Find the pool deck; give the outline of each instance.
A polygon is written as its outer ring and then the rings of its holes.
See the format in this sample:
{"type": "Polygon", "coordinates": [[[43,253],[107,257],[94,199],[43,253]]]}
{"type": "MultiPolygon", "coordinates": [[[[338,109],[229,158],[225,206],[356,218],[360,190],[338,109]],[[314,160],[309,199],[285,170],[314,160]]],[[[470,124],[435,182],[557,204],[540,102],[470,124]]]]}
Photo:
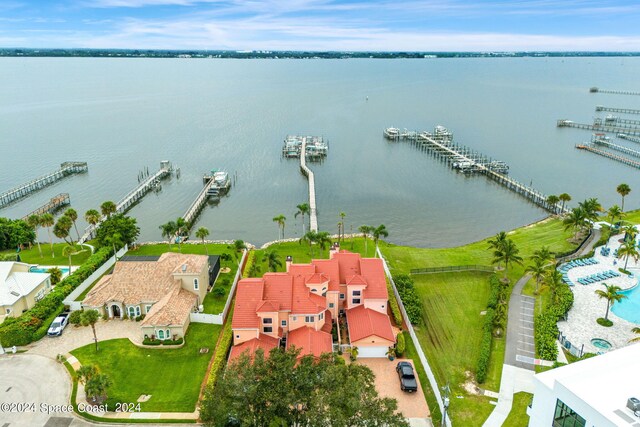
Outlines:
{"type": "Polygon", "coordinates": [[[624,259],[617,259],[613,257],[613,252],[622,244],[618,241],[624,236],[620,234],[610,238],[608,245],[611,249],[611,253],[608,257],[602,256],[597,247],[594,256],[600,263],[588,266],[576,267],[568,271],[568,277],[576,285],[571,287],[574,294],[574,304],[568,314],[568,320],[558,322],[558,327],[560,331],[573,345],[579,347],[584,344],[584,352],[597,353],[602,351],[591,343],[592,338],[601,338],[611,343],[613,349],[620,348],[628,345],[628,341],[636,336],[630,330],[639,325],[621,318],[609,310],[609,318],[614,324],[610,327],[603,327],[596,323],[597,318],[604,317],[606,309],[606,301],[595,294],[595,290],[604,288],[601,284],[616,285],[625,290],[636,286],[640,270],[640,263],[636,262],[630,257],[627,269],[634,273],[634,278],[630,278],[624,275],[588,285],[582,285],[577,282],[578,278],[609,270],[618,271],[619,268],[624,266],[624,259]]]}

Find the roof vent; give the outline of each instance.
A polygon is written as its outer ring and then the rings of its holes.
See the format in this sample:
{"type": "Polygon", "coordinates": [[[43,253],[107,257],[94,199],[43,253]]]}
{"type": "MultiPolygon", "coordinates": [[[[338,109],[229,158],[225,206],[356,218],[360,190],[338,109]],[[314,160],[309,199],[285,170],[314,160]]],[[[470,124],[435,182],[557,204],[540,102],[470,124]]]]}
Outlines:
{"type": "Polygon", "coordinates": [[[184,264],[182,266],[182,271],[185,272],[187,271],[187,266],[188,265],[184,264]]]}
{"type": "Polygon", "coordinates": [[[13,295],[17,297],[21,296],[20,295],[19,293],[15,291],[11,291],[11,293],[10,291],[11,295],[13,295]]]}
{"type": "Polygon", "coordinates": [[[632,398],[629,398],[627,404],[627,408],[635,412],[638,411],[640,411],[640,400],[634,397],[630,397],[632,398]]]}

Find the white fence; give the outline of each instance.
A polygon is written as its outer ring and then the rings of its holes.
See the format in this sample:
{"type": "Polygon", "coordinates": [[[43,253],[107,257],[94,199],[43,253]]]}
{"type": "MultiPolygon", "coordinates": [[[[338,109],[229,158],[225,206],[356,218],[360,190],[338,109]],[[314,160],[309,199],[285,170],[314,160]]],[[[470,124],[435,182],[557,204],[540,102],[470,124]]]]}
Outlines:
{"type": "Polygon", "coordinates": [[[80,295],[99,278],[115,264],[117,258],[122,257],[128,250],[128,246],[126,245],[116,253],[116,256],[109,259],[95,271],[76,288],[68,296],[63,302],[63,304],[69,306],[72,311],[81,310],[81,301],[74,301],[80,295]]]}
{"type": "Polygon", "coordinates": [[[234,296],[238,281],[240,280],[242,273],[242,267],[249,252],[245,249],[242,257],[239,263],[238,267],[232,286],[230,290],[222,313],[216,315],[212,314],[198,313],[190,313],[190,321],[196,323],[202,323],[222,325],[227,316],[230,306],[234,296]]]}
{"type": "Polygon", "coordinates": [[[430,384],[435,396],[441,412],[446,421],[446,426],[451,427],[452,425],[450,419],[445,413],[443,402],[437,382],[419,342],[412,325],[406,312],[402,301],[387,265],[386,261],[378,247],[376,249],[378,256],[382,259],[385,272],[392,286],[394,294],[396,298],[404,320],[408,327],[409,333],[414,343],[419,357],[426,372],[430,384]]]}

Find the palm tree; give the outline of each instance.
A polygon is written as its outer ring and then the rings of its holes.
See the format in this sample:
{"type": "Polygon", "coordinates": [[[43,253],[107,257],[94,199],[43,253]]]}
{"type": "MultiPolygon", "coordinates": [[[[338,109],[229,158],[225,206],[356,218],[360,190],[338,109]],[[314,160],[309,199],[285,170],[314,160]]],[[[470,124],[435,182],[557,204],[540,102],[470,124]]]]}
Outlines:
{"type": "Polygon", "coordinates": [[[175,222],[176,228],[175,232],[177,243],[178,241],[179,248],[180,253],[181,251],[181,243],[185,234],[187,234],[189,228],[187,223],[182,217],[178,217],[175,222]]]}
{"type": "Polygon", "coordinates": [[[322,250],[324,250],[332,243],[329,232],[324,231],[320,231],[316,233],[316,239],[315,241],[319,246],[322,250]]]}
{"type": "Polygon", "coordinates": [[[71,220],[67,217],[63,216],[58,219],[58,220],[55,224],[53,230],[54,235],[58,238],[62,239],[70,245],[74,242],[70,239],[68,242],[69,233],[72,226],[71,220]]]}
{"type": "Polygon", "coordinates": [[[43,257],[43,256],[39,240],[37,237],[37,231],[41,224],[41,218],[39,215],[33,214],[35,215],[30,215],[27,219],[27,224],[33,229],[36,234],[36,240],[41,258],[43,257]]]}
{"type": "Polygon", "coordinates": [[[512,239],[507,239],[501,247],[494,251],[494,258],[493,263],[504,262],[505,266],[504,276],[503,278],[506,282],[508,268],[510,263],[516,263],[521,265],[523,261],[522,257],[519,254],[519,250],[515,244],[512,239]]]}
{"type": "Polygon", "coordinates": [[[200,227],[195,233],[196,238],[200,238],[202,241],[202,243],[205,248],[206,253],[208,256],[208,249],[205,243],[204,239],[210,235],[209,230],[205,227],[200,227]]]}
{"type": "Polygon", "coordinates": [[[68,208],[64,213],[64,215],[70,219],[71,219],[77,235],[78,241],[80,240],[80,236],[77,227],[76,220],[78,219],[78,215],[76,210],[72,208],[68,208]]]}
{"type": "Polygon", "coordinates": [[[49,235],[52,257],[54,259],[55,255],[53,247],[53,243],[51,235],[51,228],[54,224],[54,219],[53,215],[49,213],[46,213],[41,216],[41,220],[40,222],[42,226],[46,227],[49,235]]]}
{"type": "Polygon", "coordinates": [[[299,243],[301,244],[306,241],[309,245],[310,249],[310,256],[314,257],[313,256],[313,243],[317,241],[318,237],[318,233],[316,231],[310,230],[303,236],[299,239],[299,243]]]}
{"type": "Polygon", "coordinates": [[[550,251],[548,246],[543,246],[539,249],[534,251],[532,256],[532,260],[538,260],[542,261],[543,265],[547,266],[550,264],[555,264],[554,254],[550,251]]]}
{"type": "Polygon", "coordinates": [[[589,220],[589,228],[591,228],[594,222],[598,220],[599,213],[604,211],[601,205],[596,198],[591,198],[579,203],[579,207],[583,209],[586,219],[589,220]]]}
{"type": "MultiPolygon", "coordinates": [[[[507,239],[507,233],[504,231],[500,231],[502,232],[497,233],[495,237],[492,239],[488,240],[488,248],[494,250],[494,252],[502,248],[507,239]]],[[[498,269],[500,269],[500,262],[498,262],[498,269]]]]}
{"type": "Polygon", "coordinates": [[[542,280],[543,286],[541,289],[549,289],[551,295],[551,299],[552,303],[556,303],[559,295],[558,291],[564,282],[563,283],[562,273],[555,269],[550,269],[542,280]]]}
{"type": "Polygon", "coordinates": [[[563,193],[558,196],[558,197],[561,202],[562,200],[562,204],[561,211],[564,212],[564,210],[566,202],[572,201],[571,200],[571,196],[567,193],[563,193]]]}
{"type": "MultiPolygon", "coordinates": [[[[344,219],[346,217],[346,213],[344,212],[340,212],[339,217],[340,215],[341,221],[342,237],[341,241],[344,241],[345,226],[344,219]]],[[[339,236],[339,240],[340,242],[340,238],[339,236]]]]}
{"type": "Polygon", "coordinates": [[[624,211],[624,202],[625,198],[631,191],[631,189],[629,185],[625,183],[622,183],[617,186],[616,191],[620,194],[622,199],[621,206],[621,210],[624,211]]]}
{"type": "Polygon", "coordinates": [[[557,205],[560,200],[560,199],[558,196],[554,195],[549,195],[546,201],[550,208],[555,212],[557,212],[557,205]]]}
{"type": "Polygon", "coordinates": [[[96,349],[98,352],[98,341],[96,333],[95,325],[98,320],[101,316],[97,310],[86,310],[82,312],[81,319],[81,323],[84,327],[90,325],[92,328],[96,349]]]}
{"type": "Polygon", "coordinates": [[[172,242],[173,237],[176,233],[177,227],[176,223],[174,221],[170,221],[166,223],[159,226],[160,231],[161,229],[162,236],[163,238],[167,238],[168,239],[168,243],[171,244],[172,242]]]}
{"type": "Polygon", "coordinates": [[[278,267],[282,267],[282,262],[279,255],[276,251],[266,251],[262,259],[262,262],[267,262],[268,266],[268,269],[273,272],[276,272],[278,267]]]}
{"type": "Polygon", "coordinates": [[[634,258],[635,262],[637,262],[640,255],[636,246],[635,245],[635,238],[630,241],[626,242],[622,244],[618,250],[618,258],[625,257],[625,263],[624,270],[628,270],[627,269],[628,262],[630,257],[634,258]]]}
{"type": "Polygon", "coordinates": [[[616,302],[618,302],[627,297],[619,292],[622,290],[619,286],[612,285],[608,285],[604,282],[605,290],[596,289],[595,293],[601,298],[606,299],[607,305],[606,313],[604,319],[608,321],[608,315],[610,307],[616,302]]]}
{"type": "Polygon", "coordinates": [[[67,245],[63,248],[62,253],[63,256],[68,256],[69,266],[69,274],[71,274],[71,268],[72,264],[71,260],[71,256],[76,254],[77,253],[75,247],[71,245],[67,245]]]}
{"type": "Polygon", "coordinates": [[[117,232],[116,232],[111,235],[106,237],[105,238],[104,240],[106,244],[108,244],[112,245],[114,257],[116,257],[117,247],[123,247],[124,245],[121,234],[117,232]]]}
{"type": "Polygon", "coordinates": [[[302,235],[306,234],[305,233],[305,215],[308,215],[310,212],[310,207],[308,203],[304,203],[296,206],[298,210],[297,211],[294,215],[294,218],[297,218],[298,215],[301,215],[302,219],[302,235]]]}
{"type": "Polygon", "coordinates": [[[574,238],[585,226],[586,222],[586,218],[585,211],[581,207],[577,207],[572,209],[563,221],[565,231],[571,228],[575,229],[575,233],[574,238]]]}
{"type": "Polygon", "coordinates": [[[636,337],[630,340],[629,339],[629,343],[638,342],[640,342],[640,331],[640,327],[635,327],[630,331],[632,332],[639,335],[639,336],[636,337]]]}
{"type": "Polygon", "coordinates": [[[609,216],[611,229],[613,229],[616,218],[618,218],[622,219],[622,218],[624,214],[621,208],[617,205],[612,205],[607,212],[609,216]]]}
{"type": "Polygon", "coordinates": [[[84,217],[87,222],[93,226],[97,225],[100,220],[101,216],[99,212],[98,211],[94,209],[89,209],[91,210],[86,211],[84,217]]]}
{"type": "Polygon", "coordinates": [[[243,250],[247,249],[247,246],[243,240],[235,240],[232,245],[227,248],[233,248],[236,259],[237,260],[241,259],[240,258],[240,254],[243,250]]]}
{"type": "MultiPolygon", "coordinates": [[[[384,237],[384,238],[388,237],[389,234],[384,224],[381,224],[381,225],[374,229],[373,229],[372,233],[376,248],[377,249],[378,247],[378,241],[380,237],[384,237]]],[[[375,255],[377,258],[377,250],[375,255]]]]}
{"type": "Polygon", "coordinates": [[[273,221],[277,223],[280,231],[281,231],[282,239],[284,239],[285,229],[285,224],[286,218],[284,215],[280,214],[272,219],[273,221]]]}
{"type": "Polygon", "coordinates": [[[359,232],[362,233],[365,243],[365,257],[368,251],[367,246],[367,238],[371,233],[373,231],[373,227],[371,226],[365,225],[361,225],[358,229],[359,232]]]}
{"type": "Polygon", "coordinates": [[[547,273],[548,267],[542,259],[532,257],[533,263],[529,265],[525,268],[525,272],[530,273],[535,280],[536,286],[534,291],[534,295],[538,295],[540,289],[540,285],[547,273]]]}
{"type": "Polygon", "coordinates": [[[100,208],[103,216],[109,218],[112,214],[116,212],[117,207],[115,203],[111,201],[106,201],[101,204],[100,208]]]}

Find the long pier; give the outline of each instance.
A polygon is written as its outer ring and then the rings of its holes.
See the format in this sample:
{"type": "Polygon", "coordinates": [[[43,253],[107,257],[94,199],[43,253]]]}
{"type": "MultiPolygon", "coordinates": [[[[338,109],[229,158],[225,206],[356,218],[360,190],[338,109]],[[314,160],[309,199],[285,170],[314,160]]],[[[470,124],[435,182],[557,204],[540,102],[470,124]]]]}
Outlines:
{"type": "Polygon", "coordinates": [[[635,150],[616,144],[612,143],[606,139],[594,137],[591,142],[596,145],[600,145],[613,150],[635,157],[640,157],[640,151],[635,150]]]}
{"type": "Polygon", "coordinates": [[[640,120],[627,119],[623,118],[615,117],[611,117],[613,118],[608,118],[605,120],[610,120],[614,122],[616,125],[619,124],[626,124],[639,126],[640,124],[640,120]]]}
{"type": "Polygon", "coordinates": [[[622,134],[618,134],[617,137],[623,139],[633,142],[638,143],[640,143],[640,137],[628,136],[630,135],[622,134]]]}
{"type": "Polygon", "coordinates": [[[548,203],[548,196],[530,186],[521,183],[496,169],[491,167],[495,162],[486,163],[478,160],[487,158],[483,155],[479,155],[476,151],[469,155],[469,148],[453,143],[452,138],[450,133],[441,133],[444,137],[438,135],[437,127],[435,136],[427,132],[422,132],[416,137],[415,141],[431,152],[436,156],[453,166],[463,164],[471,171],[483,174],[494,181],[502,185],[508,189],[526,198],[535,204],[553,213],[566,213],[570,209],[559,204],[552,204],[548,203]]]}
{"type": "Polygon", "coordinates": [[[88,172],[88,167],[86,162],[65,162],[61,164],[60,168],[55,171],[39,177],[33,180],[12,189],[4,193],[0,194],[0,209],[24,197],[26,197],[37,191],[54,183],[59,180],[72,174],[88,172]]]}
{"type": "Polygon", "coordinates": [[[596,147],[594,143],[586,143],[584,144],[578,144],[575,146],[576,148],[588,151],[617,161],[627,165],[633,167],[640,169],[640,162],[626,157],[617,155],[600,149],[596,147]]]}
{"type": "MultiPolygon", "coordinates": [[[[157,187],[159,185],[159,181],[167,177],[171,174],[172,170],[171,164],[167,161],[163,161],[159,170],[154,174],[147,177],[128,193],[116,203],[116,213],[124,213],[143,197],[150,190],[157,187]]],[[[95,237],[95,232],[105,218],[101,218],[99,222],[95,226],[90,224],[85,230],[84,234],[80,238],[79,243],[83,243],[95,237]]]]}
{"type": "Polygon", "coordinates": [[[608,94],[627,95],[640,95],[640,92],[629,91],[613,90],[600,89],[597,87],[591,87],[590,90],[591,93],[604,93],[608,94]]]}
{"type": "Polygon", "coordinates": [[[640,109],[618,108],[614,107],[596,106],[596,110],[597,112],[602,111],[613,112],[627,114],[633,114],[640,115],[640,109]]]}
{"type": "Polygon", "coordinates": [[[203,188],[194,201],[190,206],[182,217],[185,221],[189,228],[193,222],[208,199],[210,189],[215,185],[215,181],[212,176],[205,184],[203,188]]]}
{"type": "MultiPolygon", "coordinates": [[[[310,222],[310,231],[318,232],[317,210],[316,206],[315,187],[315,180],[313,171],[307,167],[306,162],[306,156],[302,155],[300,157],[300,168],[302,173],[308,178],[309,196],[309,200],[310,212],[309,216],[310,222]]],[[[303,138],[302,145],[302,152],[305,153],[306,151],[306,145],[307,143],[306,138],[303,138]]]]}
{"type": "Polygon", "coordinates": [[[30,216],[35,215],[39,216],[45,213],[53,213],[62,207],[70,204],[70,197],[68,193],[61,193],[51,198],[49,202],[48,202],[43,205],[22,218],[25,222],[30,216]]]}
{"type": "Polygon", "coordinates": [[[601,123],[596,120],[593,125],[574,122],[570,120],[562,119],[557,121],[557,127],[568,127],[588,130],[612,133],[624,133],[634,135],[640,135],[640,128],[636,127],[626,126],[622,125],[618,126],[608,126],[601,123]]]}

